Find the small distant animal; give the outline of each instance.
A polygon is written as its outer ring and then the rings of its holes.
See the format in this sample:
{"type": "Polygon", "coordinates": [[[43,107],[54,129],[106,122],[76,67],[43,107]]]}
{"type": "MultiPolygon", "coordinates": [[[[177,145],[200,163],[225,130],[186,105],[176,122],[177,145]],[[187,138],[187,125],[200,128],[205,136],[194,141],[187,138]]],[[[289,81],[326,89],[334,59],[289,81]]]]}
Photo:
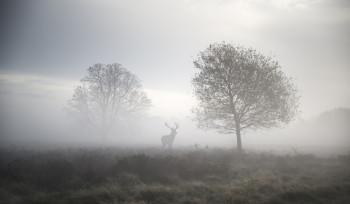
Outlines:
{"type": "Polygon", "coordinates": [[[172,144],[174,140],[177,133],[177,131],[176,131],[179,127],[178,123],[174,123],[175,125],[175,127],[174,128],[170,127],[166,122],[165,125],[165,126],[169,128],[171,131],[169,135],[165,135],[161,137],[161,141],[164,149],[164,147],[168,146],[169,150],[170,149],[172,148],[172,144]]]}

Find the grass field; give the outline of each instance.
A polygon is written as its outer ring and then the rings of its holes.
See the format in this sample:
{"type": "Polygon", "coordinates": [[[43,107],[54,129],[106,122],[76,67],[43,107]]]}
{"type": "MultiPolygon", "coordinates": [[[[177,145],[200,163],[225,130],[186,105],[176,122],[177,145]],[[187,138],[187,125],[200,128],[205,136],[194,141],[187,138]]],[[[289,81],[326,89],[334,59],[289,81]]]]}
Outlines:
{"type": "Polygon", "coordinates": [[[225,149],[209,149],[198,147],[191,150],[175,150],[171,151],[156,149],[87,148],[65,149],[45,151],[25,150],[1,150],[0,183],[0,203],[235,203],[239,204],[254,203],[268,203],[272,204],[285,203],[350,203],[350,155],[343,155],[326,158],[320,158],[310,154],[304,154],[296,152],[283,156],[265,152],[254,153],[248,151],[241,155],[231,150],[225,149]]]}

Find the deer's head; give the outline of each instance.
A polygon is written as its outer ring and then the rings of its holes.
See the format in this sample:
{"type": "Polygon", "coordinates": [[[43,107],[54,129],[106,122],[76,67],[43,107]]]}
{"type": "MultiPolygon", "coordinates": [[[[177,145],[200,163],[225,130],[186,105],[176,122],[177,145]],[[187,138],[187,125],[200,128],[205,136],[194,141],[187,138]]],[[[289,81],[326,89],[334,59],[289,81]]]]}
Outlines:
{"type": "Polygon", "coordinates": [[[165,126],[169,128],[171,131],[170,135],[176,135],[177,133],[177,131],[176,131],[179,127],[178,123],[174,123],[175,125],[175,127],[171,127],[166,123],[165,122],[165,126]]]}

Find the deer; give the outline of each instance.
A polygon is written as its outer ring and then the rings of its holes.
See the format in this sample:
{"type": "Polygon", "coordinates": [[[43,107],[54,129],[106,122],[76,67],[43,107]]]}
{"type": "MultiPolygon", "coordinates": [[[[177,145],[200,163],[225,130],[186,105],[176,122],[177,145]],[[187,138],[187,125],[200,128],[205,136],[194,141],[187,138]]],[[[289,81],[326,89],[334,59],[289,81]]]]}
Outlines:
{"type": "Polygon", "coordinates": [[[165,135],[161,137],[161,141],[163,146],[163,149],[167,144],[170,150],[172,148],[172,144],[175,138],[175,136],[177,133],[177,131],[176,131],[179,127],[178,123],[175,123],[175,127],[174,128],[170,127],[166,122],[165,125],[165,126],[169,128],[171,131],[169,135],[165,135]]]}

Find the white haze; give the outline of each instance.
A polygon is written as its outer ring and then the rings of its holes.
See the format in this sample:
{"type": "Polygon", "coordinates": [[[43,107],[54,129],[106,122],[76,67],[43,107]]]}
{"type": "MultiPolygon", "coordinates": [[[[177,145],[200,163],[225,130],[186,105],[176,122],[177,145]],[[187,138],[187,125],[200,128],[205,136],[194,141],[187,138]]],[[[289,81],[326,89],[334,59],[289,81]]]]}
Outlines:
{"type": "MultiPolygon", "coordinates": [[[[1,25],[4,30],[1,34],[0,67],[0,133],[1,145],[99,145],[100,139],[91,132],[77,128],[72,121],[67,119],[63,110],[87,68],[95,63],[119,63],[138,76],[153,105],[149,112],[149,118],[127,124],[128,128],[119,131],[108,136],[108,144],[115,145],[161,146],[160,137],[171,132],[164,126],[164,122],[179,122],[180,126],[173,147],[201,145],[232,147],[236,144],[235,135],[220,135],[212,131],[205,132],[197,129],[195,124],[190,119],[190,110],[196,103],[192,96],[191,78],[195,72],[192,63],[197,54],[211,43],[224,41],[255,48],[266,55],[272,56],[279,61],[286,74],[294,78],[301,95],[301,116],[287,128],[247,132],[243,137],[243,147],[260,148],[269,148],[275,145],[287,147],[349,147],[350,143],[346,134],[331,132],[304,131],[300,124],[312,120],[325,111],[341,107],[350,108],[350,55],[350,4],[344,0],[314,0],[286,1],[264,0],[246,1],[234,0],[218,1],[176,0],[120,1],[34,1],[29,2],[10,1],[0,6],[6,9],[1,15],[1,25]]],[[[325,127],[311,126],[315,129],[321,129],[325,127]]],[[[350,133],[347,128],[340,132],[350,133]]]]}

